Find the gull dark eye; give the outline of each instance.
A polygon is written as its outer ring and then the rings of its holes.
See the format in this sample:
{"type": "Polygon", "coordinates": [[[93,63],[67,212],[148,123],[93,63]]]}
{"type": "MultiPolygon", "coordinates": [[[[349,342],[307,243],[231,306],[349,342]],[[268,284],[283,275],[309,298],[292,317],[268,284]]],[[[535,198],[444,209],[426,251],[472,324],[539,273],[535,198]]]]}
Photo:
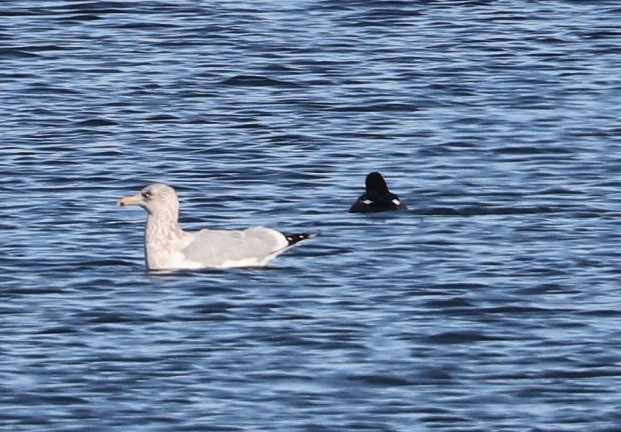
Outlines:
{"type": "Polygon", "coordinates": [[[142,193],[142,197],[145,199],[149,199],[151,197],[152,193],[150,191],[146,191],[142,193]]]}

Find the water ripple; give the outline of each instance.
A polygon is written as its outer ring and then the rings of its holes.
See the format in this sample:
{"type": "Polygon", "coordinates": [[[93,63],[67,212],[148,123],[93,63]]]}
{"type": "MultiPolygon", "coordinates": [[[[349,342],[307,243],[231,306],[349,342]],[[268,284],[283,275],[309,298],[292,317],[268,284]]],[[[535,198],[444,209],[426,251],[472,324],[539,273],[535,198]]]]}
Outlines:
{"type": "Polygon", "coordinates": [[[0,45],[2,98],[0,208],[0,325],[0,427],[12,430],[329,430],[352,431],[617,430],[619,423],[620,344],[619,241],[621,150],[618,116],[621,32],[617,2],[530,2],[518,8],[506,1],[413,1],[233,3],[94,1],[58,1],[0,5],[0,45]],[[182,198],[181,222],[185,228],[237,228],[262,224],[287,231],[313,228],[320,236],[282,256],[266,269],[145,273],[142,248],[143,211],[117,211],[116,200],[155,180],[174,184],[182,198]],[[346,212],[363,190],[365,175],[377,169],[411,210],[363,216],[346,212]]]}

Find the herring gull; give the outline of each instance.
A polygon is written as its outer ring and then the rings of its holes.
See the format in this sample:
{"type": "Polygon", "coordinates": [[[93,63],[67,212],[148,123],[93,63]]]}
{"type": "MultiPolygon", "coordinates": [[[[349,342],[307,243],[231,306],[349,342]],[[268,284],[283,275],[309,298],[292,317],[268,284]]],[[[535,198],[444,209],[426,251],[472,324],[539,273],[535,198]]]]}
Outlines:
{"type": "Polygon", "coordinates": [[[350,212],[354,213],[373,212],[377,212],[393,210],[407,210],[407,206],[400,200],[396,194],[390,192],[385,180],[379,172],[373,172],[367,175],[365,182],[366,190],[350,208],[350,212]]]}
{"type": "Polygon", "coordinates": [[[205,229],[195,232],[182,231],[178,223],[179,203],[175,189],[159,182],[143,188],[138,194],[120,199],[117,204],[120,207],[136,205],[142,207],[148,213],[144,239],[145,259],[148,270],[169,270],[211,268],[254,267],[264,266],[272,259],[301,241],[313,237],[317,233],[303,233],[287,235],[275,230],[263,227],[253,227],[242,231],[228,230],[213,230],[205,229]]]}

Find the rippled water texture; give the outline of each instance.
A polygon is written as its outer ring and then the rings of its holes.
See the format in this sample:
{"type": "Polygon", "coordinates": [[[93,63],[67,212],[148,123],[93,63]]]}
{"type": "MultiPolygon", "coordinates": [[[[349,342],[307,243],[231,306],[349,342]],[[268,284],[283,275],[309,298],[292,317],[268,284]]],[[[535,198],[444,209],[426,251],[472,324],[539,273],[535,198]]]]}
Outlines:
{"type": "Polygon", "coordinates": [[[0,4],[0,330],[0,430],[49,431],[617,431],[621,422],[620,245],[621,197],[621,6],[615,1],[282,1],[278,2],[174,1],[58,1],[5,1],[0,4]],[[267,268],[151,275],[144,270],[142,243],[144,211],[115,209],[115,201],[154,180],[174,184],[181,197],[184,228],[238,228],[261,223],[284,231],[317,230],[322,234],[277,259],[267,268]],[[369,215],[346,212],[362,190],[367,172],[379,170],[410,211],[369,215]]]}

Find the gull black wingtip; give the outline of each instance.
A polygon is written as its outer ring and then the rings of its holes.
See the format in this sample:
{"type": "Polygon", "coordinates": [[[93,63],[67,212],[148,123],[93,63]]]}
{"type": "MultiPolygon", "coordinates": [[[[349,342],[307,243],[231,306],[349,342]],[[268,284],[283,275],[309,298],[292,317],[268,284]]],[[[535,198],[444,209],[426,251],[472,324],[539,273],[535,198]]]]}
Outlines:
{"type": "Polygon", "coordinates": [[[292,246],[304,240],[306,240],[317,236],[319,232],[311,232],[309,233],[285,234],[284,235],[287,240],[289,244],[289,246],[292,246]]]}

